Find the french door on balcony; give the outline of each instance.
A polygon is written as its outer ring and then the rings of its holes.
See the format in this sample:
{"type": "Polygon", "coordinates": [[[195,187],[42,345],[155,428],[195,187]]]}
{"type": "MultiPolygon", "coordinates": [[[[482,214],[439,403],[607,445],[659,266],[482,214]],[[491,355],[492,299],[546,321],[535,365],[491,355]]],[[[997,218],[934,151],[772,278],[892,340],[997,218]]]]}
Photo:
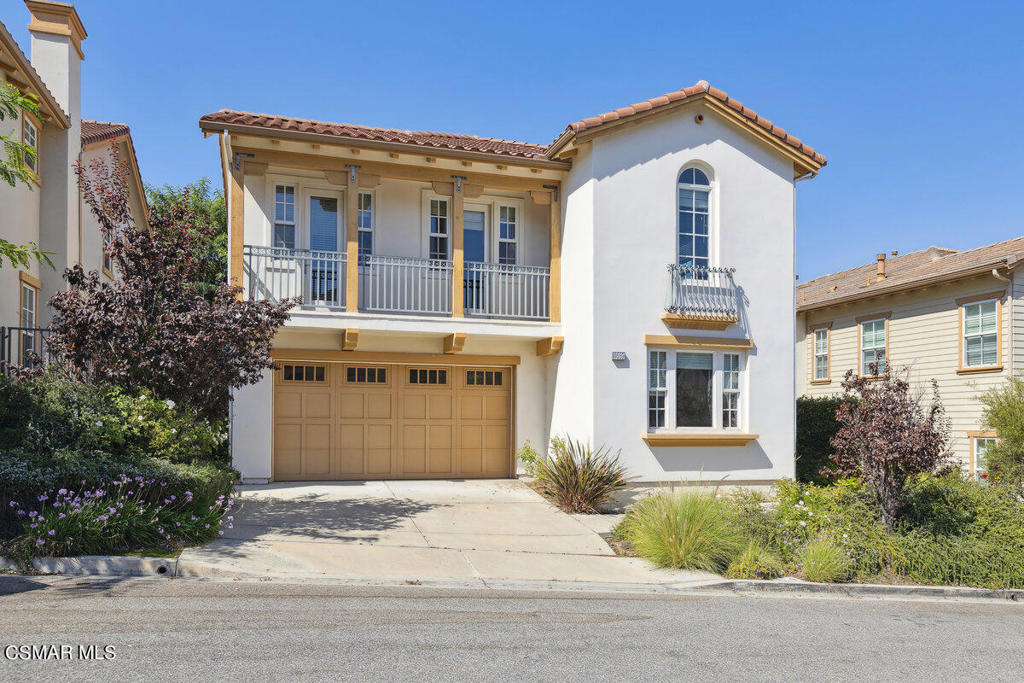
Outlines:
{"type": "MultiPolygon", "coordinates": [[[[486,206],[467,204],[463,216],[463,250],[465,263],[482,263],[486,261],[488,240],[487,235],[489,212],[486,206]]],[[[467,268],[464,275],[464,307],[468,314],[485,312],[486,290],[486,281],[483,273],[467,268]]]]}
{"type": "Polygon", "coordinates": [[[342,221],[342,201],[339,193],[328,191],[312,190],[307,193],[307,225],[308,247],[311,253],[305,280],[304,300],[316,305],[339,307],[345,305],[342,297],[344,273],[339,259],[332,254],[338,252],[341,241],[342,221]],[[323,252],[334,252],[329,255],[323,252]]]}

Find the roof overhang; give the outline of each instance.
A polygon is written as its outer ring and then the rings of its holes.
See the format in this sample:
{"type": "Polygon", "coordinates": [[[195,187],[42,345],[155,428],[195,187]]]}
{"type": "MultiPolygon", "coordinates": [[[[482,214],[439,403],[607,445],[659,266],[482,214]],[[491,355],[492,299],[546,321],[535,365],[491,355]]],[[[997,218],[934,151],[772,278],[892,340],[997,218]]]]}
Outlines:
{"type": "Polygon", "coordinates": [[[568,170],[571,166],[571,162],[545,158],[529,158],[475,151],[453,150],[429,146],[369,140],[363,138],[287,130],[257,126],[200,120],[199,127],[206,135],[221,133],[250,135],[274,139],[314,142],[319,144],[362,149],[372,149],[400,153],[430,156],[554,170],[568,170]]]}

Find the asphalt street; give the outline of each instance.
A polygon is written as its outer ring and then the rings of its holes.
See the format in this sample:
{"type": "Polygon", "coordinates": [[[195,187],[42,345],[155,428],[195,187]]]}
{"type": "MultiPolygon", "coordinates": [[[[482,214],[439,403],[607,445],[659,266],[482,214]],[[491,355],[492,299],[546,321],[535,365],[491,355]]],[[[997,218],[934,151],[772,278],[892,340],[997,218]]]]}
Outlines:
{"type": "Polygon", "coordinates": [[[0,681],[65,680],[514,680],[810,680],[1020,680],[1024,671],[1024,604],[972,601],[914,601],[718,595],[673,595],[511,592],[486,590],[287,584],[277,582],[0,576],[0,681]]]}

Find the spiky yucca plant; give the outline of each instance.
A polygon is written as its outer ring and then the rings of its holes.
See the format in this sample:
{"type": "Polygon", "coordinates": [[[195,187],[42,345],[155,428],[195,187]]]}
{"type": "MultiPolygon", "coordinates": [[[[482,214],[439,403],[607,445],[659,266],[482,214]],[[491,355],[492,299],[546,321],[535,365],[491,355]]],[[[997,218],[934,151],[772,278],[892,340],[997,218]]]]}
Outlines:
{"type": "Polygon", "coordinates": [[[543,492],[565,511],[576,513],[593,513],[598,511],[597,506],[608,499],[614,492],[623,488],[628,482],[625,467],[619,463],[618,453],[613,454],[604,445],[595,450],[588,444],[566,438],[554,438],[551,445],[551,458],[538,460],[536,467],[538,484],[543,492]]]}

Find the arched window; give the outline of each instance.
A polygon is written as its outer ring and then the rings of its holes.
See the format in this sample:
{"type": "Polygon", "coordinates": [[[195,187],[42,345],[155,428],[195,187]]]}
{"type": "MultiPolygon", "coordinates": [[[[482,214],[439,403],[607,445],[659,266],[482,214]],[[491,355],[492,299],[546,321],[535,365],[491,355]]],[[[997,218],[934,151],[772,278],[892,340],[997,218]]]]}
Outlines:
{"type": "Polygon", "coordinates": [[[691,167],[683,170],[678,179],[678,229],[677,262],[680,266],[694,268],[691,273],[684,272],[684,276],[700,276],[710,264],[709,244],[710,204],[711,185],[707,175],[700,169],[691,167]]]}

